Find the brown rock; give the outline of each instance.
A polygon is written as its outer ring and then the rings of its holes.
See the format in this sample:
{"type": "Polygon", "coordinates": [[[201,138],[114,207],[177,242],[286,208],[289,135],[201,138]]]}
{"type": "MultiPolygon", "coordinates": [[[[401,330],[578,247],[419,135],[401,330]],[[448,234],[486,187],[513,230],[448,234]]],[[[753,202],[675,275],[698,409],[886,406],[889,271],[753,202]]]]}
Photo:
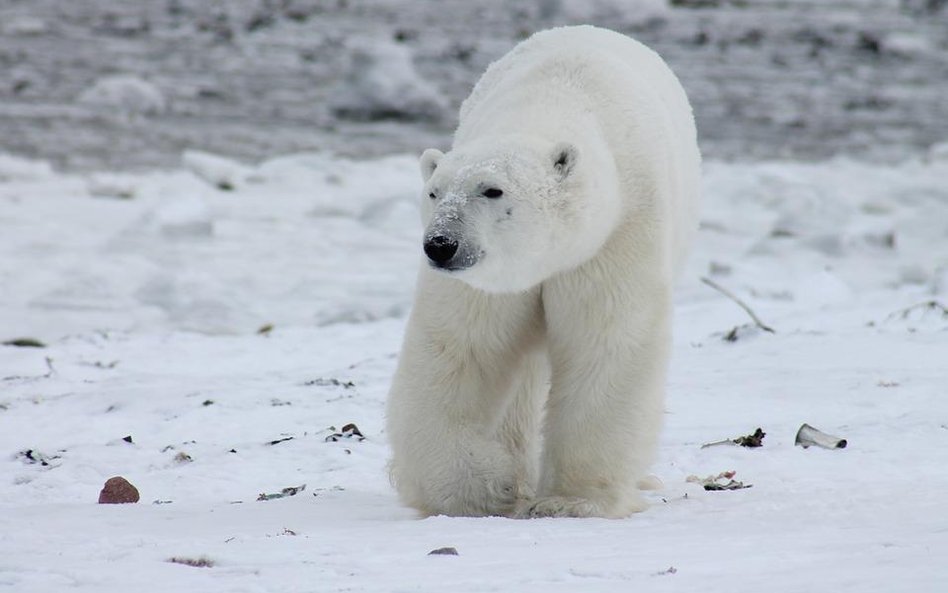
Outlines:
{"type": "Polygon", "coordinates": [[[129,482],[125,478],[116,476],[107,480],[99,495],[98,504],[108,504],[137,503],[140,497],[138,490],[129,482]]]}

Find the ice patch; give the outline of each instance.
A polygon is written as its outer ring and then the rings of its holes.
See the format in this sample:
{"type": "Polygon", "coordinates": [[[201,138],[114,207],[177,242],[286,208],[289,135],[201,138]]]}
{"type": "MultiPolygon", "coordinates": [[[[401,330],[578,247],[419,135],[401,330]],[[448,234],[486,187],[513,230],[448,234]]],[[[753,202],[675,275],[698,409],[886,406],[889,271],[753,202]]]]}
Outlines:
{"type": "Polygon", "coordinates": [[[0,26],[0,30],[4,35],[15,36],[22,36],[26,37],[43,35],[49,32],[50,28],[47,22],[41,18],[25,15],[11,18],[0,26]]]}
{"type": "Polygon", "coordinates": [[[87,183],[88,194],[98,197],[122,199],[131,199],[135,197],[138,190],[139,178],[134,175],[114,173],[96,173],[89,176],[87,183]]]}
{"type": "Polygon", "coordinates": [[[574,24],[597,22],[608,22],[641,23],[664,16],[670,9],[668,0],[639,0],[635,2],[629,2],[621,0],[540,0],[539,7],[540,17],[554,19],[557,23],[561,20],[574,24]]]}
{"type": "Polygon", "coordinates": [[[185,167],[199,177],[218,189],[225,191],[232,191],[253,178],[251,168],[221,156],[197,150],[188,150],[183,153],[182,162],[185,167]]]}
{"type": "Polygon", "coordinates": [[[50,164],[44,161],[26,159],[16,156],[0,153],[0,183],[12,181],[39,181],[50,178],[54,173],[50,164]]]}
{"type": "Polygon", "coordinates": [[[890,51],[905,57],[913,57],[920,54],[925,54],[933,50],[933,44],[926,36],[905,32],[894,32],[885,36],[883,42],[883,47],[890,51]]]}
{"type": "Polygon", "coordinates": [[[191,193],[187,193],[171,197],[164,201],[156,208],[146,215],[145,223],[146,227],[157,231],[168,237],[210,237],[213,233],[213,219],[210,206],[205,198],[191,193]]]}
{"type": "Polygon", "coordinates": [[[930,162],[935,163],[948,164],[948,142],[941,142],[931,146],[927,154],[927,158],[930,162]]]}
{"type": "Polygon", "coordinates": [[[357,120],[399,119],[404,120],[439,120],[444,116],[447,108],[447,101],[432,83],[422,77],[414,67],[410,50],[404,46],[390,42],[376,41],[364,41],[351,44],[349,62],[344,80],[336,87],[328,103],[333,112],[341,117],[357,120]]]}
{"type": "Polygon", "coordinates": [[[129,75],[117,75],[97,79],[91,87],[83,91],[76,99],[79,103],[100,109],[113,109],[126,114],[134,114],[155,115],[164,113],[167,107],[167,101],[157,86],[141,78],[129,75]]]}

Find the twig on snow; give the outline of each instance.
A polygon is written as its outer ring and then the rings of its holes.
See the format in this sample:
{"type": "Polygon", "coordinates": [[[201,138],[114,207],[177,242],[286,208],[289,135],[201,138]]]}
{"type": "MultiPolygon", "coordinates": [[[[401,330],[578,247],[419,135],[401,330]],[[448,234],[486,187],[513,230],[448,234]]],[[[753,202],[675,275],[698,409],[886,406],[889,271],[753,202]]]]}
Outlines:
{"type": "Polygon", "coordinates": [[[716,290],[733,301],[745,311],[759,328],[770,333],[776,333],[774,329],[761,321],[761,320],[749,306],[731,292],[707,277],[701,277],[700,280],[707,285],[716,290]]]}
{"type": "Polygon", "coordinates": [[[186,557],[171,557],[166,561],[170,563],[180,564],[192,567],[212,567],[215,565],[214,561],[206,557],[203,556],[194,558],[186,557]]]}
{"type": "Polygon", "coordinates": [[[923,315],[928,311],[932,311],[944,317],[948,317],[948,307],[936,300],[922,302],[896,311],[887,316],[886,321],[897,319],[907,319],[911,313],[917,310],[921,310],[923,315]]]}

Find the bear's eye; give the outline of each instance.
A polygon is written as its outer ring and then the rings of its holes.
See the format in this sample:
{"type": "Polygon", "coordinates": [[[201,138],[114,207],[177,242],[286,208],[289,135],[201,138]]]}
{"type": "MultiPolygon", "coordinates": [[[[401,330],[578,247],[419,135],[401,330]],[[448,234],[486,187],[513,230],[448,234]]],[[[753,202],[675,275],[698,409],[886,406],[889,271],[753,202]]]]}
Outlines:
{"type": "Polygon", "coordinates": [[[436,199],[437,197],[434,192],[430,192],[432,193],[429,193],[428,197],[432,199],[436,199]]]}
{"type": "Polygon", "coordinates": [[[485,189],[482,193],[482,195],[488,198],[498,198],[503,195],[503,191],[497,188],[492,187],[485,189]]]}

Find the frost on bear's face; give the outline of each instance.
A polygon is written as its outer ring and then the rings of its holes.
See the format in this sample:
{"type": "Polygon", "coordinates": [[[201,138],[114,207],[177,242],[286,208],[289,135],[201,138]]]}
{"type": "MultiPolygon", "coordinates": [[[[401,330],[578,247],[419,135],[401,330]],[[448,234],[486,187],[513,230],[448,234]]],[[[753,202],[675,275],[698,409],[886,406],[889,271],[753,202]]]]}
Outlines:
{"type": "Polygon", "coordinates": [[[533,151],[523,145],[499,151],[495,145],[488,151],[468,150],[443,153],[434,149],[425,150],[420,162],[425,183],[422,200],[422,217],[426,227],[422,246],[430,267],[488,292],[517,292],[529,289],[563,267],[565,254],[576,232],[570,223],[575,222],[574,203],[565,197],[575,190],[579,176],[576,170],[576,148],[564,144],[533,151]]]}

